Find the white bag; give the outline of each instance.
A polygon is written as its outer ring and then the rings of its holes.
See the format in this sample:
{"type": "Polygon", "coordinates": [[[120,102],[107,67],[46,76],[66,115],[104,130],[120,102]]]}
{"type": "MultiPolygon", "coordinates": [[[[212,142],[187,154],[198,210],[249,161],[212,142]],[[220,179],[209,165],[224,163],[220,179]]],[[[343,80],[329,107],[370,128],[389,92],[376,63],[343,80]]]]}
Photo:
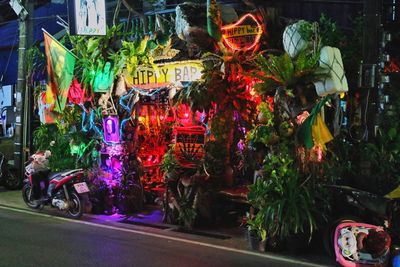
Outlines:
{"type": "Polygon", "coordinates": [[[118,77],[118,81],[115,88],[115,95],[117,96],[121,96],[127,93],[126,87],[125,80],[122,74],[119,76],[118,77]]]}
{"type": "Polygon", "coordinates": [[[307,40],[304,40],[299,31],[300,27],[301,24],[305,22],[305,21],[300,20],[300,21],[286,27],[283,34],[283,42],[284,50],[288,53],[291,58],[295,58],[299,53],[302,50],[306,48],[307,44],[307,40]]]}
{"type": "Polygon", "coordinates": [[[314,83],[316,91],[319,96],[325,96],[331,94],[346,92],[348,91],[348,83],[345,75],[343,63],[340,50],[337,48],[326,46],[321,49],[320,54],[320,59],[319,63],[321,68],[327,71],[327,77],[320,81],[314,83]]]}

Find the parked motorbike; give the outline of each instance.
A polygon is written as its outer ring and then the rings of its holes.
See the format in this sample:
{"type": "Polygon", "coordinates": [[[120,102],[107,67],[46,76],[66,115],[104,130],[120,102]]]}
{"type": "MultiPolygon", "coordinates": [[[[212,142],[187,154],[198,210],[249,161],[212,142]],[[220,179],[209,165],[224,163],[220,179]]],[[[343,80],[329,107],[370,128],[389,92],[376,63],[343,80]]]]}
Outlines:
{"type": "MultiPolygon", "coordinates": [[[[391,237],[392,253],[399,250],[398,243],[399,245],[400,221],[399,211],[400,205],[400,186],[385,196],[378,195],[368,192],[347,186],[327,186],[333,194],[334,203],[333,208],[333,212],[336,216],[332,219],[330,224],[326,228],[324,235],[324,246],[326,251],[331,255],[335,255],[338,261],[341,259],[338,247],[339,237],[343,232],[344,226],[359,230],[366,228],[365,225],[369,225],[369,228],[377,227],[388,232],[391,237]]],[[[342,265],[346,267],[351,265],[342,265]]],[[[346,240],[350,240],[348,237],[346,240]]]]}
{"type": "Polygon", "coordinates": [[[12,190],[14,190],[20,188],[22,184],[22,179],[19,178],[15,169],[10,165],[9,165],[5,156],[1,151],[0,154],[0,185],[2,185],[6,188],[12,190]]]}
{"type": "Polygon", "coordinates": [[[41,172],[44,177],[42,177],[41,190],[42,198],[38,201],[33,199],[32,188],[32,174],[27,174],[22,191],[23,198],[28,207],[35,209],[41,208],[45,205],[49,205],[67,213],[68,216],[75,219],[79,219],[82,215],[84,210],[84,203],[88,198],[88,194],[89,190],[88,186],[84,180],[84,171],[81,169],[74,169],[50,174],[45,172],[41,172]]]}

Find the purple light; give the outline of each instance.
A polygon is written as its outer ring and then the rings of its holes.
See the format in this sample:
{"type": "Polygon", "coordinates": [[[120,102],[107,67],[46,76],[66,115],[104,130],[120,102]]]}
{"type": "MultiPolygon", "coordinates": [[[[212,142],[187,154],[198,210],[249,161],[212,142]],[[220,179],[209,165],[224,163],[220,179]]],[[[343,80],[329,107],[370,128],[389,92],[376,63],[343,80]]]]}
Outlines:
{"type": "Polygon", "coordinates": [[[117,116],[108,116],[103,119],[104,138],[105,142],[110,143],[118,143],[120,142],[119,129],[119,120],[117,116]]]}

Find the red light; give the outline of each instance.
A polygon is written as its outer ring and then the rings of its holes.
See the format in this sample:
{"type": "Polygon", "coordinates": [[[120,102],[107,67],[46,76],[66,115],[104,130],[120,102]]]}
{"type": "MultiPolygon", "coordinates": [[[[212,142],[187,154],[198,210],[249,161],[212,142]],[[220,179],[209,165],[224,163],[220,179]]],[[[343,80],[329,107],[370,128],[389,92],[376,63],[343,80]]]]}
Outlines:
{"type": "Polygon", "coordinates": [[[220,29],[224,32],[226,32],[233,29],[234,28],[239,26],[245,19],[250,18],[256,23],[256,32],[256,36],[253,43],[250,45],[244,47],[240,47],[240,45],[233,42],[229,40],[229,36],[226,34],[222,34],[222,37],[224,41],[228,46],[230,48],[233,50],[238,50],[247,51],[252,49],[256,47],[256,46],[259,42],[262,34],[262,27],[261,25],[255,17],[254,15],[250,14],[246,14],[238,21],[236,23],[224,26],[220,29]]]}
{"type": "Polygon", "coordinates": [[[184,117],[187,118],[189,117],[189,113],[185,112],[187,113],[184,113],[184,117]]]}

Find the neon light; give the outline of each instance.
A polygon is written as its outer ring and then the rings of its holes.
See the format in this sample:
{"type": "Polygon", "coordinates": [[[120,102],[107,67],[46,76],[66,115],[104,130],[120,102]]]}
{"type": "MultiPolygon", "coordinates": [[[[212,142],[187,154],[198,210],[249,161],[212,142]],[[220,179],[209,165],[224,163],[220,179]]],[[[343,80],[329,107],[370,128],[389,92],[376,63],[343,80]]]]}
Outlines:
{"type": "Polygon", "coordinates": [[[82,131],[87,132],[90,130],[93,130],[97,135],[101,136],[104,134],[98,128],[95,123],[95,117],[96,115],[94,110],[92,109],[90,109],[89,120],[87,123],[87,113],[85,108],[82,109],[84,109],[82,115],[82,122],[81,127],[82,125],[82,131]]]}
{"type": "Polygon", "coordinates": [[[262,27],[254,15],[250,14],[246,14],[240,19],[236,23],[224,26],[221,28],[222,32],[222,37],[227,46],[233,50],[237,50],[246,51],[251,50],[256,47],[260,40],[262,33],[262,27]],[[245,36],[250,36],[252,35],[256,35],[254,42],[250,45],[242,47],[240,45],[236,44],[229,39],[233,37],[239,38],[245,36]],[[255,28],[250,25],[240,25],[248,18],[252,19],[256,25],[255,28]]]}
{"type": "Polygon", "coordinates": [[[104,138],[105,142],[110,143],[119,143],[120,141],[119,121],[118,116],[109,116],[103,119],[104,138]]]}

